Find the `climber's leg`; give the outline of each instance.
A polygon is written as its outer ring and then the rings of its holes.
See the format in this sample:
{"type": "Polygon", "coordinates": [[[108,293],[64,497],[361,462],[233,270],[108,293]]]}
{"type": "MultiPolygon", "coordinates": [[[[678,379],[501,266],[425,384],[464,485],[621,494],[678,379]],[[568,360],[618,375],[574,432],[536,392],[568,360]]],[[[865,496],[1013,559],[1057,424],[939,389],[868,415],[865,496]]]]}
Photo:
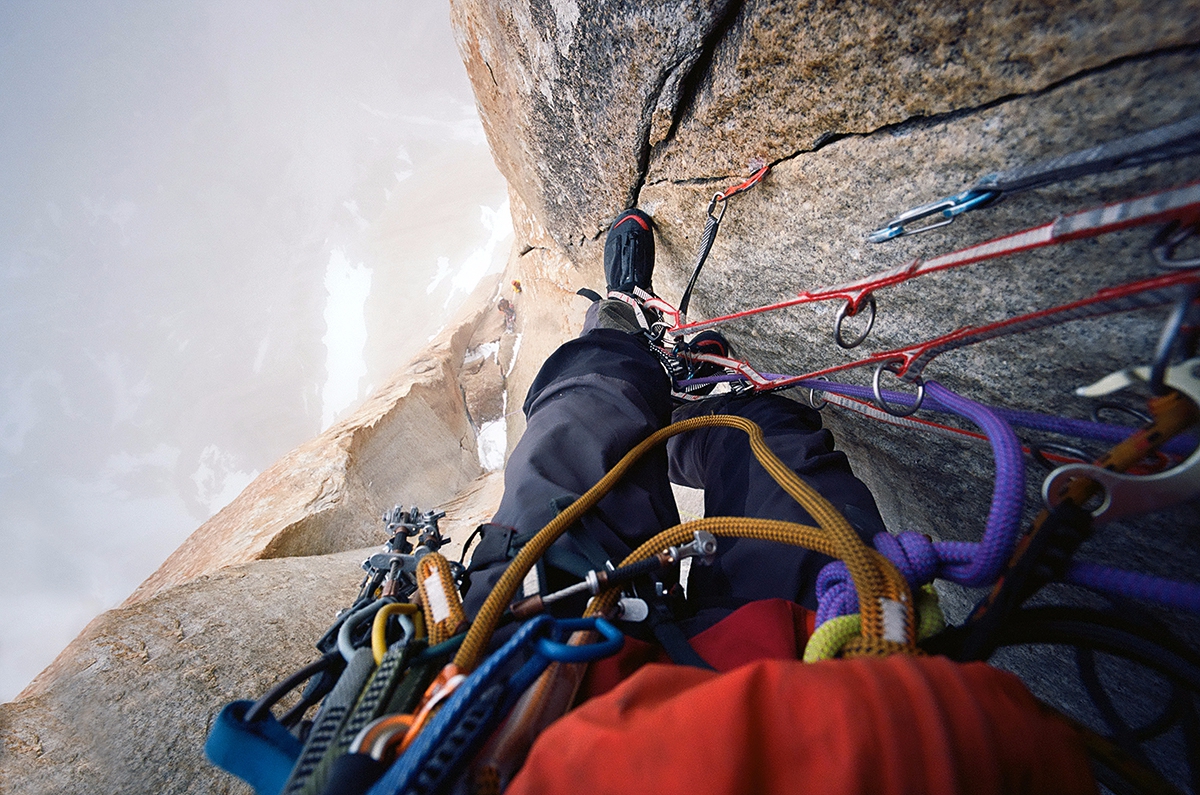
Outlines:
{"type": "MultiPolygon", "coordinates": [[[[635,208],[618,214],[605,240],[605,270],[609,299],[592,304],[580,337],[561,346],[543,365],[523,405],[528,426],[505,466],[505,492],[500,506],[472,558],[468,592],[463,604],[473,616],[514,553],[553,518],[595,484],[635,445],[670,421],[671,412],[670,382],[646,340],[647,312],[641,302],[653,292],[654,240],[651,218],[635,208]]],[[[590,570],[624,558],[636,545],[679,520],[667,475],[666,452],[661,448],[647,454],[620,482],[549,550],[536,570],[539,581],[524,584],[521,591],[552,590],[578,581],[590,570]]]]}
{"type": "MultiPolygon", "coordinates": [[[[874,534],[885,530],[871,493],[852,472],[844,453],[834,450],[832,435],[821,427],[820,413],[778,394],[737,396],[728,395],[689,404],[676,410],[673,420],[716,413],[740,415],[761,425],[768,445],[776,455],[840,510],[868,543],[874,534]]],[[[668,442],[671,481],[705,490],[705,516],[740,516],[786,520],[812,525],[815,521],[769,476],[754,457],[745,434],[737,429],[713,428],[678,436],[668,442]]],[[[692,566],[689,582],[689,599],[700,608],[732,609],[753,600],[781,596],[815,609],[815,577],[829,557],[793,547],[753,540],[723,540],[717,562],[711,567],[692,566]]]]}

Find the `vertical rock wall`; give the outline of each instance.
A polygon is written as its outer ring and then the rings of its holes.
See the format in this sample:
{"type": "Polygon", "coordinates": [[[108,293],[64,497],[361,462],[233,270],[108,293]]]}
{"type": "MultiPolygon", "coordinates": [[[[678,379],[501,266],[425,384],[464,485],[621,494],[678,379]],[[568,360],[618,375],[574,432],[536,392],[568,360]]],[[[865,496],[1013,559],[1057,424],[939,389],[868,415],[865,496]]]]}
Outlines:
{"type": "MultiPolygon", "coordinates": [[[[867,233],[903,209],[961,191],[986,173],[1065,153],[1200,113],[1200,3],[930,4],[741,2],[629,4],[559,0],[510,5],[454,0],[452,16],[497,162],[529,213],[594,286],[601,286],[602,231],[616,211],[637,203],[654,216],[660,241],[655,285],[668,300],[678,300],[695,254],[708,200],[715,191],[745,177],[752,157],[774,166],[763,185],[733,201],[693,300],[692,317],[712,316],[783,299],[799,290],[844,281],[1048,221],[1057,215],[1200,177],[1198,158],[1066,183],[1020,195],[931,234],[870,246],[867,233]]],[[[1141,229],[940,274],[878,294],[881,315],[869,343],[852,353],[832,343],[833,303],[795,308],[723,327],[742,356],[768,372],[805,372],[948,332],[1090,295],[1097,289],[1159,272],[1147,250],[1154,229],[1141,229]]],[[[1119,368],[1148,362],[1165,309],[1087,321],[957,351],[934,362],[926,374],[975,399],[1031,410],[1085,417],[1091,408],[1070,391],[1119,368]]],[[[991,463],[986,448],[929,439],[831,412],[829,422],[878,496],[892,530],[915,529],[945,538],[977,538],[990,498],[991,463]]],[[[1159,520],[1164,533],[1195,523],[1169,513],[1159,520]]],[[[870,372],[846,376],[864,385],[870,372]]]]}
{"type": "MultiPolygon", "coordinates": [[[[709,3],[679,0],[649,4],[570,0],[541,0],[512,4],[452,0],[452,17],[497,162],[543,240],[523,244],[533,251],[552,243],[577,266],[580,281],[602,288],[602,234],[617,211],[637,204],[654,216],[659,240],[655,287],[668,301],[677,301],[690,272],[710,197],[747,176],[756,157],[773,166],[762,185],[733,199],[691,305],[692,320],[783,300],[803,289],[843,282],[1046,222],[1069,212],[1200,179],[1200,157],[1073,181],[1017,195],[934,232],[881,245],[867,244],[867,233],[905,209],[960,192],[988,173],[1057,156],[1200,113],[1200,2],[947,3],[793,2],[766,0],[709,3]]],[[[848,353],[832,343],[835,303],[803,306],[723,326],[739,354],[764,372],[803,373],[947,333],[1089,296],[1097,289],[1160,273],[1148,250],[1155,229],[1143,228],[959,269],[879,292],[879,321],[864,347],[848,353]]],[[[933,361],[925,375],[977,401],[1086,419],[1093,405],[1072,392],[1120,368],[1149,363],[1167,309],[1161,308],[1084,321],[962,349],[933,361]]],[[[916,434],[829,408],[826,422],[876,495],[890,530],[915,530],[946,539],[978,540],[988,512],[994,468],[987,445],[916,434]]],[[[1194,503],[1102,527],[1080,553],[1088,559],[1194,581],[1200,507],[1194,503]]],[[[1095,720],[1058,658],[1009,659],[1038,693],[1095,720]]],[[[1025,521],[1039,508],[1041,472],[1030,462],[1025,521]]],[[[1144,702],[1146,683],[1127,673],[1117,677],[1130,700],[1144,702]]],[[[976,596],[949,588],[943,596],[957,619],[976,596]]],[[[843,380],[868,386],[870,370],[847,374],[843,380]]],[[[1173,739],[1157,750],[1160,758],[1181,754],[1173,739]]],[[[1027,432],[1026,442],[1075,441],[1027,432]]]]}

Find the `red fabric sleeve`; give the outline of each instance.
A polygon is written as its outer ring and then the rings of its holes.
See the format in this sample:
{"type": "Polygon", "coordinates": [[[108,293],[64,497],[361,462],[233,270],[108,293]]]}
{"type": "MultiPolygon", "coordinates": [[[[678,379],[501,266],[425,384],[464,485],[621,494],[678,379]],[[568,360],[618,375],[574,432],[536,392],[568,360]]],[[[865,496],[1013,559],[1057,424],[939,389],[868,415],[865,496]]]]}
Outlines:
{"type": "Polygon", "coordinates": [[[794,660],[761,660],[725,673],[648,663],[614,689],[572,711],[543,731],[507,792],[513,795],[540,793],[796,793],[930,793],[1094,793],[1096,789],[1075,732],[1043,709],[1016,677],[979,663],[961,665],[944,658],[893,657],[882,659],[837,660],[808,665],[794,660]]]}

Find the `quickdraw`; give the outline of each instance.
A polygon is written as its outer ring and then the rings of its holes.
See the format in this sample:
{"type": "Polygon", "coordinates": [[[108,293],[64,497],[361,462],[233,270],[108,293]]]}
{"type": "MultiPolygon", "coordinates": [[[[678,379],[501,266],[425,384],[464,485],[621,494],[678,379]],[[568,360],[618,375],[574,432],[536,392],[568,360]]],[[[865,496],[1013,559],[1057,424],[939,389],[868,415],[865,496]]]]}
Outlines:
{"type": "MultiPolygon", "coordinates": [[[[653,306],[664,315],[664,331],[668,336],[677,337],[755,315],[819,301],[840,300],[846,302],[838,317],[834,335],[841,347],[854,348],[867,338],[870,328],[850,344],[842,339],[841,325],[845,318],[855,316],[864,306],[871,310],[870,325],[875,321],[874,292],[926,275],[1057,244],[1098,236],[1142,225],[1170,222],[1180,223],[1169,247],[1171,252],[1191,234],[1192,225],[1200,219],[1200,182],[1063,216],[1049,223],[997,238],[925,261],[917,260],[849,283],[803,291],[794,298],[705,320],[687,323],[676,310],[664,301],[653,306]]],[[[1175,262],[1168,251],[1168,241],[1158,241],[1154,247],[1161,259],[1178,267],[1196,267],[1189,261],[1175,262]]]]}
{"type": "Polygon", "coordinates": [[[956,195],[906,211],[872,233],[868,239],[875,244],[899,237],[922,233],[950,224],[961,214],[993,205],[1005,196],[1086,175],[1141,166],[1200,152],[1200,116],[1195,116],[1178,122],[1049,160],[985,176],[973,186],[956,195]],[[908,224],[938,214],[943,220],[910,230],[908,224]]]}

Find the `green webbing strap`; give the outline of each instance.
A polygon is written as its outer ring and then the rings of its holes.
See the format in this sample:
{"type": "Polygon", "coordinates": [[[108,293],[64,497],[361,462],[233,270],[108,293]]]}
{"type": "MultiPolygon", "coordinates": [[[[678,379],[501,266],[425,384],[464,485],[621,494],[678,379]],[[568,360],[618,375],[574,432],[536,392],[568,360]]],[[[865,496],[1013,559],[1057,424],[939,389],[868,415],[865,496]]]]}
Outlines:
{"type": "Polygon", "coordinates": [[[322,756],[296,791],[296,795],[317,795],[324,790],[334,764],[338,758],[345,754],[353,740],[364,726],[384,714],[384,707],[398,684],[403,678],[411,657],[425,649],[425,642],[418,640],[411,644],[395,644],[389,648],[379,666],[371,677],[349,716],[341,727],[335,738],[325,743],[322,756]]]}
{"type": "Polygon", "coordinates": [[[283,790],[284,795],[298,795],[323,757],[328,746],[337,736],[372,671],[375,667],[373,653],[369,647],[356,650],[334,688],[326,698],[294,769],[283,790]]]}

